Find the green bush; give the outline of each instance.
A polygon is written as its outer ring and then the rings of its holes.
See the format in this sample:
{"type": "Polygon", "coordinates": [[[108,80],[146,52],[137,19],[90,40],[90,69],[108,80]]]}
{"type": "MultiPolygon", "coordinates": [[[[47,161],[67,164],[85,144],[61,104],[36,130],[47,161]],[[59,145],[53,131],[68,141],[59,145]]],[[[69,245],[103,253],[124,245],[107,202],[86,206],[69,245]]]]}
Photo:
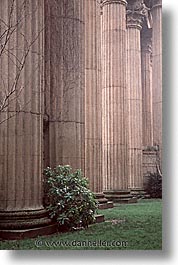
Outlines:
{"type": "Polygon", "coordinates": [[[45,169],[45,191],[46,201],[45,203],[49,212],[50,217],[56,221],[57,221],[59,225],[68,229],[81,226],[86,228],[90,224],[95,221],[94,215],[96,211],[97,207],[97,203],[92,192],[88,188],[88,180],[82,176],[81,170],[77,170],[73,173],[71,167],[67,165],[65,166],[60,166],[60,165],[53,169],[49,168],[45,169]]]}
{"type": "Polygon", "coordinates": [[[148,180],[145,186],[145,190],[151,197],[152,198],[162,198],[162,178],[159,173],[150,173],[149,177],[148,175],[148,180]]]}

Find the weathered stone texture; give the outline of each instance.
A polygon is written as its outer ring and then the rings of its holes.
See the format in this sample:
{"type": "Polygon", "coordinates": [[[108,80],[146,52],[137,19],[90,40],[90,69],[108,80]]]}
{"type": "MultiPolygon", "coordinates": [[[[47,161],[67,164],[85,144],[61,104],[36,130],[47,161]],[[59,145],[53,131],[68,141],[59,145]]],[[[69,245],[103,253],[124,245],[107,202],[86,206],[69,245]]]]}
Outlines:
{"type": "Polygon", "coordinates": [[[155,173],[156,171],[156,166],[155,168],[156,163],[156,159],[157,159],[156,155],[156,151],[153,151],[143,150],[143,176],[146,176],[150,174],[148,173],[155,173]]]}
{"type": "MultiPolygon", "coordinates": [[[[1,64],[0,79],[2,92],[9,93],[14,90],[15,91],[8,99],[8,105],[0,114],[0,150],[0,178],[1,182],[0,189],[0,210],[7,211],[38,209],[42,208],[42,140],[43,136],[42,131],[43,107],[43,35],[42,31],[43,27],[43,1],[36,1],[28,2],[25,8],[22,1],[15,1],[12,5],[12,1],[3,1],[0,6],[1,18],[8,24],[11,17],[11,22],[14,29],[4,50],[1,55],[1,64]],[[24,59],[26,63],[23,65],[24,59]]],[[[4,45],[4,39],[1,44],[4,45]]]]}
{"type": "Polygon", "coordinates": [[[160,0],[152,1],[152,7],[153,29],[153,41],[152,39],[153,45],[153,65],[152,63],[153,71],[153,144],[155,145],[159,145],[160,147],[160,152],[162,149],[162,1],[160,0]]]}
{"type": "Polygon", "coordinates": [[[144,19],[144,15],[142,13],[143,6],[141,6],[140,10],[136,11],[134,5],[135,1],[133,1],[128,8],[127,13],[127,84],[128,94],[127,92],[128,100],[128,135],[129,133],[128,140],[129,162],[129,188],[143,188],[142,162],[142,90],[141,67],[141,56],[140,33],[144,19]]]}
{"type": "Polygon", "coordinates": [[[127,189],[128,185],[128,174],[127,155],[126,132],[125,106],[126,80],[126,22],[125,18],[126,14],[126,1],[114,1],[103,1],[102,8],[102,130],[103,152],[103,172],[104,190],[112,190],[127,189]]]}
{"type": "MultiPolygon", "coordinates": [[[[26,229],[43,227],[50,223],[42,204],[43,191],[43,167],[68,164],[74,169],[80,168],[88,179],[92,190],[103,204],[104,209],[108,203],[106,197],[121,203],[135,202],[129,189],[141,192],[143,188],[144,177],[150,172],[154,172],[162,155],[162,30],[161,0],[144,1],[140,0],[67,0],[0,0],[0,7],[0,114],[0,229],[6,230],[3,235],[8,237],[7,229],[26,229]],[[7,42],[2,32],[6,30],[9,23],[16,26],[7,42]]],[[[11,231],[9,236],[14,238],[15,234],[11,231]]],[[[49,227],[50,232],[56,227],[49,227]]]]}
{"type": "Polygon", "coordinates": [[[152,83],[152,31],[151,29],[147,29],[142,32],[141,47],[141,52],[142,72],[142,99],[143,97],[142,106],[142,112],[143,118],[142,116],[143,121],[142,126],[142,137],[143,135],[142,144],[144,146],[152,146],[153,144],[153,110],[152,83]]]}
{"type": "Polygon", "coordinates": [[[55,166],[59,164],[70,164],[74,169],[79,168],[84,169],[84,84],[84,56],[85,52],[84,47],[84,7],[85,1],[81,0],[76,1],[74,0],[53,1],[46,1],[45,14],[46,37],[45,40],[46,49],[45,50],[47,58],[45,66],[46,88],[46,113],[48,117],[49,127],[49,166],[55,166]]]}
{"type": "Polygon", "coordinates": [[[90,187],[93,191],[98,192],[102,192],[103,187],[101,157],[102,159],[101,148],[101,84],[101,52],[100,54],[101,46],[101,28],[100,9],[100,5],[98,1],[92,0],[88,0],[85,4],[85,177],[89,178],[90,187]]]}

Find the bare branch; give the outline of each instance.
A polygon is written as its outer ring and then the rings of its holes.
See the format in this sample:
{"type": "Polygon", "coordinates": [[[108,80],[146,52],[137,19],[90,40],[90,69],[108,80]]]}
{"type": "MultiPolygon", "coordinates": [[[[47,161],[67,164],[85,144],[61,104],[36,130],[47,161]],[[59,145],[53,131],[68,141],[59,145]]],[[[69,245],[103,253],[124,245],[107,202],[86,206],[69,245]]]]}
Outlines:
{"type": "MultiPolygon", "coordinates": [[[[0,22],[1,29],[0,36],[0,40],[1,44],[0,49],[0,58],[3,56],[7,56],[8,60],[10,60],[15,67],[14,76],[11,84],[9,88],[9,80],[8,76],[6,81],[1,73],[1,79],[3,87],[1,91],[0,100],[0,113],[4,113],[8,111],[7,109],[10,104],[16,99],[16,108],[19,107],[17,112],[22,110],[22,105],[19,97],[24,88],[23,86],[19,86],[19,82],[24,68],[26,64],[29,53],[34,54],[40,56],[40,53],[34,50],[33,49],[33,45],[38,39],[41,33],[44,29],[39,30],[35,37],[30,41],[26,38],[25,33],[21,32],[20,28],[21,28],[23,20],[27,18],[27,16],[31,17],[31,14],[37,10],[37,6],[31,13],[27,10],[28,1],[24,0],[17,10],[15,4],[16,0],[12,0],[9,10],[8,19],[7,23],[1,17],[0,22]],[[9,43],[14,34],[18,34],[18,35],[23,37],[23,44],[24,48],[15,47],[10,47],[13,42],[9,43]],[[20,54],[20,56],[17,55],[20,54]]],[[[0,121],[0,124],[10,118],[14,116],[14,114],[9,116],[5,120],[0,121]]]]}

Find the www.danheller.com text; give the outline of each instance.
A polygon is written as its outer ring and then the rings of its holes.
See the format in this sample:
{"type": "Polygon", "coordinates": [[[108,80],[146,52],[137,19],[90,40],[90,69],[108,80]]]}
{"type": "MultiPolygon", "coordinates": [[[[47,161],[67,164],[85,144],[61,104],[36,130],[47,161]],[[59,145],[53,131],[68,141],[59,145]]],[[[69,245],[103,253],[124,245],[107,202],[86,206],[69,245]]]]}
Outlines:
{"type": "Polygon", "coordinates": [[[44,247],[42,246],[51,248],[60,247],[98,247],[126,247],[128,246],[128,242],[127,241],[111,240],[113,241],[97,240],[93,240],[95,241],[89,240],[81,240],[63,241],[58,240],[54,241],[42,240],[36,240],[35,242],[35,246],[39,248],[44,247]]]}

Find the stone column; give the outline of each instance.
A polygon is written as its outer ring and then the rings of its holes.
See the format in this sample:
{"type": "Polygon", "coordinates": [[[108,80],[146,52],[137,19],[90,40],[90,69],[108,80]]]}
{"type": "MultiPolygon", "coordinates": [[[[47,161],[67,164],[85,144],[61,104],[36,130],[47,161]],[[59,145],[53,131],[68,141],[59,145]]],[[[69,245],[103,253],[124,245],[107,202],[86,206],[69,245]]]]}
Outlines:
{"type": "Polygon", "coordinates": [[[100,51],[101,47],[100,10],[100,5],[99,1],[93,0],[87,0],[85,7],[85,175],[89,180],[91,190],[97,193],[102,192],[102,187],[101,156],[101,85],[100,81],[101,69],[100,51]]]}
{"type": "Polygon", "coordinates": [[[126,94],[126,39],[126,0],[103,0],[102,3],[102,117],[102,130],[103,152],[103,171],[104,189],[117,191],[120,190],[126,190],[128,187],[128,173],[127,154],[126,131],[125,108],[124,102],[126,94]]]}
{"type": "Polygon", "coordinates": [[[142,135],[143,133],[143,138],[142,143],[143,141],[143,146],[147,147],[153,145],[153,121],[152,100],[152,50],[152,43],[151,39],[152,35],[152,30],[150,29],[144,29],[146,30],[142,31],[142,35],[141,44],[142,44],[141,48],[142,76],[142,92],[143,104],[142,108],[143,120],[143,128],[142,135]]]}
{"type": "Polygon", "coordinates": [[[80,0],[68,0],[62,1],[48,0],[46,3],[45,15],[46,21],[45,25],[47,29],[48,35],[46,35],[46,48],[45,50],[47,58],[45,65],[45,74],[46,92],[49,98],[46,97],[46,114],[48,118],[49,128],[49,165],[53,167],[60,164],[63,165],[70,165],[73,169],[80,168],[84,171],[84,88],[84,56],[85,52],[84,47],[84,6],[86,1],[80,0]]]}
{"type": "Polygon", "coordinates": [[[152,0],[152,7],[153,31],[152,36],[153,34],[153,41],[152,39],[153,45],[153,62],[152,66],[153,72],[153,144],[159,146],[159,148],[161,153],[162,147],[162,1],[160,0],[152,0]]]}
{"type": "Polygon", "coordinates": [[[127,16],[127,75],[128,97],[128,104],[129,108],[128,113],[129,118],[128,122],[129,126],[129,188],[134,189],[143,189],[142,159],[142,94],[141,71],[141,53],[140,36],[140,32],[144,18],[144,14],[145,6],[141,1],[129,1],[132,3],[128,5],[127,16]]]}
{"type": "Polygon", "coordinates": [[[7,105],[0,114],[1,121],[0,128],[0,206],[0,237],[11,239],[27,235],[30,236],[49,232],[47,228],[42,233],[42,228],[51,222],[46,216],[42,203],[42,162],[43,102],[43,31],[44,27],[43,20],[43,1],[31,1],[24,5],[24,1],[1,1],[0,6],[1,18],[6,22],[0,30],[5,30],[10,20],[14,29],[1,55],[1,87],[4,95],[10,93],[7,101],[7,105]]]}

